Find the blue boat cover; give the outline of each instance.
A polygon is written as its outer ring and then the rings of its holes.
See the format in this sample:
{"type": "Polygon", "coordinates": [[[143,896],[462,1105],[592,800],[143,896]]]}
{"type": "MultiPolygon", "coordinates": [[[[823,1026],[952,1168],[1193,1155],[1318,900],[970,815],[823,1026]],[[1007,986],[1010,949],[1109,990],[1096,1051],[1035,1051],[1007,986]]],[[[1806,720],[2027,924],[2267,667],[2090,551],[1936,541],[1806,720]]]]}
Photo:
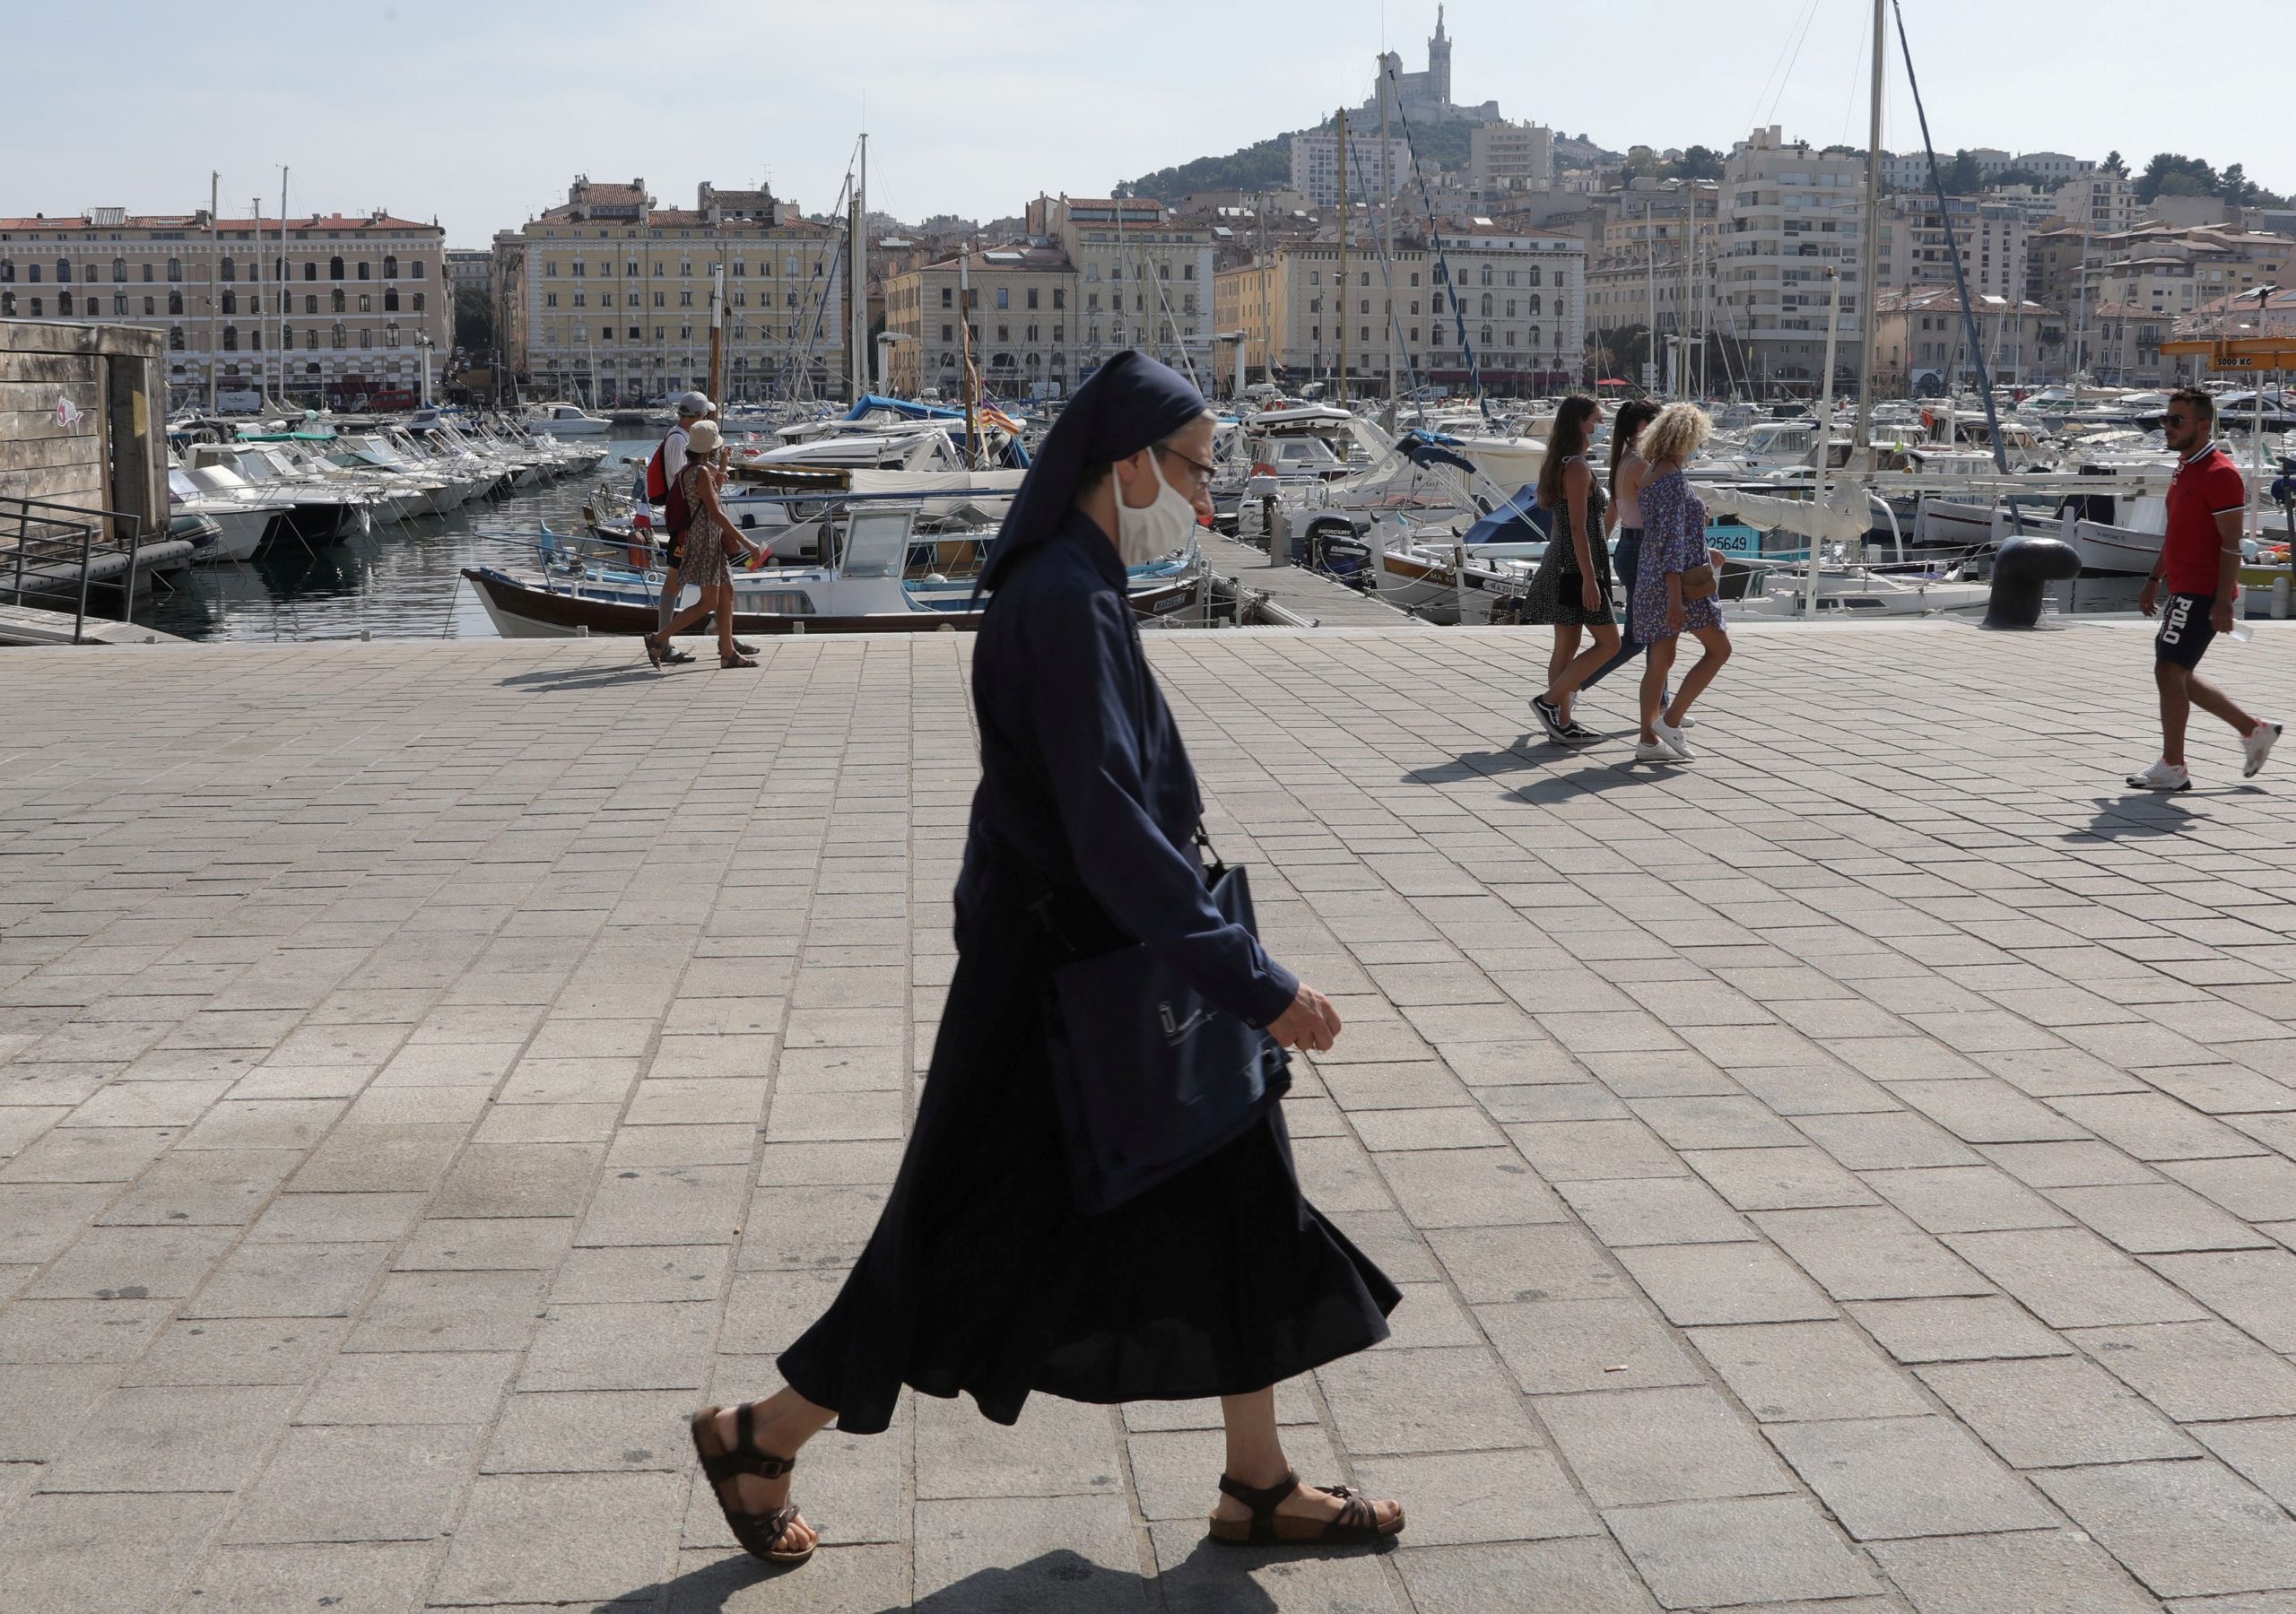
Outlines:
{"type": "Polygon", "coordinates": [[[1536,483],[1524,485],[1509,500],[1476,522],[1465,535],[1465,543],[1546,542],[1549,536],[1549,513],[1538,506],[1536,483]]]}

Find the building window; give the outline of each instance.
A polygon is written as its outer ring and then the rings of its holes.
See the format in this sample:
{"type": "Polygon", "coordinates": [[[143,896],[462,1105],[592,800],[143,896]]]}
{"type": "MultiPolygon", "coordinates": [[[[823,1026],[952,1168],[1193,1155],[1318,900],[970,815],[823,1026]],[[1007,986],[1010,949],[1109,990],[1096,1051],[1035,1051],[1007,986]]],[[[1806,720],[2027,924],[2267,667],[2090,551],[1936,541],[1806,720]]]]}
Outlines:
{"type": "Polygon", "coordinates": [[[221,311],[225,314],[234,314],[238,311],[236,293],[227,291],[221,295],[221,311]]]}
{"type": "Polygon", "coordinates": [[[238,349],[238,332],[236,326],[228,325],[222,327],[222,343],[223,351],[235,352],[238,349]]]}
{"type": "Polygon", "coordinates": [[[384,292],[384,308],[386,312],[396,312],[400,306],[399,293],[396,287],[389,287],[384,292]]]}
{"type": "Polygon", "coordinates": [[[156,299],[147,296],[143,299],[144,305],[143,314],[147,317],[156,317],[157,312],[156,299]]]}
{"type": "Polygon", "coordinates": [[[338,350],[344,349],[347,344],[345,340],[346,329],[343,323],[337,322],[331,327],[331,338],[329,345],[333,348],[338,350]]]}
{"type": "Polygon", "coordinates": [[[425,265],[424,261],[419,258],[412,262],[412,277],[417,280],[426,279],[425,265]]]}
{"type": "Polygon", "coordinates": [[[940,304],[943,308],[951,308],[953,305],[953,289],[948,286],[943,286],[940,290],[940,304]]]}
{"type": "Polygon", "coordinates": [[[317,277],[317,265],[315,260],[306,262],[303,265],[303,279],[308,282],[315,281],[317,277]]]}
{"type": "Polygon", "coordinates": [[[395,349],[400,345],[400,328],[395,322],[386,326],[386,347],[395,349]]]}
{"type": "MultiPolygon", "coordinates": [[[[339,255],[330,257],[328,277],[331,281],[340,281],[344,279],[344,260],[339,255]]],[[[546,265],[546,273],[550,267],[546,265]]]]}
{"type": "Polygon", "coordinates": [[[282,346],[286,349],[291,350],[295,346],[295,337],[291,325],[283,326],[282,334],[282,346]]]}
{"type": "Polygon", "coordinates": [[[680,294],[680,307],[693,307],[693,293],[689,290],[681,290],[680,294]]]}
{"type": "Polygon", "coordinates": [[[1000,285],[996,291],[996,306],[1001,310],[1009,309],[1009,290],[1000,285]]]}
{"type": "Polygon", "coordinates": [[[361,259],[357,265],[357,279],[361,281],[366,281],[370,278],[369,263],[361,259]]]}
{"type": "Polygon", "coordinates": [[[56,270],[56,279],[60,283],[69,283],[72,279],[72,269],[68,259],[60,257],[57,260],[56,270]]]}
{"type": "Polygon", "coordinates": [[[112,263],[112,278],[115,282],[126,282],[128,278],[126,263],[124,257],[116,256],[112,263]]]}
{"type": "Polygon", "coordinates": [[[306,333],[306,351],[317,351],[319,344],[319,334],[316,329],[306,333]]]}
{"type": "Polygon", "coordinates": [[[394,279],[397,276],[398,269],[397,260],[395,256],[387,256],[383,261],[383,276],[386,280],[394,279]]]}
{"type": "Polygon", "coordinates": [[[176,257],[170,257],[167,263],[166,279],[171,282],[179,282],[182,278],[180,260],[176,257]]]}
{"type": "MultiPolygon", "coordinates": [[[[316,315],[318,311],[318,299],[315,294],[307,294],[304,299],[306,315],[316,315]]],[[[334,311],[340,312],[339,308],[334,311]]]]}
{"type": "Polygon", "coordinates": [[[38,297],[34,297],[30,299],[30,317],[35,318],[42,317],[43,313],[43,299],[38,297]]]}
{"type": "Polygon", "coordinates": [[[1027,288],[1026,298],[1026,307],[1031,309],[1037,309],[1039,306],[1039,289],[1035,287],[1027,288]]]}
{"type": "Polygon", "coordinates": [[[181,351],[186,348],[185,335],[181,326],[171,326],[169,333],[168,344],[170,350],[181,351]]]}
{"type": "Polygon", "coordinates": [[[952,323],[944,323],[941,327],[941,341],[944,343],[954,342],[954,328],[952,323]]]}
{"type": "Polygon", "coordinates": [[[658,291],[653,293],[653,306],[658,308],[665,308],[666,304],[665,292],[658,291]]]}
{"type": "Polygon", "coordinates": [[[1053,289],[1052,299],[1052,307],[1056,309],[1065,309],[1065,288],[1057,288],[1053,289]]]}
{"type": "Polygon", "coordinates": [[[230,256],[221,258],[219,278],[224,282],[232,282],[237,278],[235,259],[230,256]]]}

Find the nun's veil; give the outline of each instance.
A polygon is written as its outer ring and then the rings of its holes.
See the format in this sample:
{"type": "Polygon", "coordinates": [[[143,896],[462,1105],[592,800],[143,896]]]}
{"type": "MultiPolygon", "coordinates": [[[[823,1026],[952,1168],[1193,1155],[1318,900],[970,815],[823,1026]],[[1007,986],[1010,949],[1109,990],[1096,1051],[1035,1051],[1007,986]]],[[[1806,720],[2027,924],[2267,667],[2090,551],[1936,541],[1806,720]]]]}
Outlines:
{"type": "Polygon", "coordinates": [[[1174,434],[1207,409],[1200,391],[1179,372],[1134,350],[1126,350],[1101,365],[1074,393],[1041,445],[994,542],[978,586],[993,590],[1022,553],[1053,539],[1065,523],[1086,470],[1127,457],[1174,434]]]}

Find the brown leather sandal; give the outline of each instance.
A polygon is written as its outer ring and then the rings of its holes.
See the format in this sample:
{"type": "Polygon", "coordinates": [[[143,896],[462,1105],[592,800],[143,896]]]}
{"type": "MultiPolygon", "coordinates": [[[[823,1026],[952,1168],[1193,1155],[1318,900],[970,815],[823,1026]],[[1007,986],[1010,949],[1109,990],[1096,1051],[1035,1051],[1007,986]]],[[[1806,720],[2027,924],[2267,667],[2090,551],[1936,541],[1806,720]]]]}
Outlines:
{"type": "Polygon", "coordinates": [[[1375,1544],[1402,1532],[1405,1520],[1400,1506],[1393,1521],[1380,1524],[1376,1503],[1355,1487],[1318,1487],[1318,1490],[1339,1499],[1344,1506],[1335,1518],[1323,1521],[1294,1515],[1279,1515],[1276,1507],[1301,1487],[1296,1472],[1288,1471],[1275,1485],[1263,1488],[1247,1486],[1223,1474],[1218,1483],[1220,1491],[1248,1507],[1252,1516],[1244,1522],[1212,1518],[1208,1532],[1213,1540],[1230,1544],[1280,1543],[1352,1546],[1375,1544]]]}
{"type": "Polygon", "coordinates": [[[746,1402],[736,1409],[736,1445],[732,1451],[713,1452],[715,1420],[723,1409],[711,1405],[694,1414],[690,1427],[699,1461],[733,1535],[744,1549],[760,1559],[779,1565],[799,1565],[811,1557],[818,1545],[818,1539],[799,1549],[783,1549],[780,1545],[794,1525],[804,1522],[794,1502],[761,1514],[738,1512],[732,1497],[721,1488],[726,1481],[746,1475],[770,1480],[792,1471],[796,1459],[773,1456],[755,1445],[753,1405],[746,1402]]]}

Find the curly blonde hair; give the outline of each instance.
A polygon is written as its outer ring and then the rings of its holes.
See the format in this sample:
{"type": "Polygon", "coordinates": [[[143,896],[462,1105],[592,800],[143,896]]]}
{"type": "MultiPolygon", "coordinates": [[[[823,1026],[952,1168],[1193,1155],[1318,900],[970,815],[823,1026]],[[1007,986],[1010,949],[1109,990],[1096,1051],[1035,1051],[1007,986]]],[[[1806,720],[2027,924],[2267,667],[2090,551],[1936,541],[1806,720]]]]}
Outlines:
{"type": "Polygon", "coordinates": [[[1666,405],[1642,432],[1638,447],[1639,453],[1650,464],[1671,461],[1686,465],[1714,430],[1709,417],[1693,403],[1679,402],[1666,405]]]}

